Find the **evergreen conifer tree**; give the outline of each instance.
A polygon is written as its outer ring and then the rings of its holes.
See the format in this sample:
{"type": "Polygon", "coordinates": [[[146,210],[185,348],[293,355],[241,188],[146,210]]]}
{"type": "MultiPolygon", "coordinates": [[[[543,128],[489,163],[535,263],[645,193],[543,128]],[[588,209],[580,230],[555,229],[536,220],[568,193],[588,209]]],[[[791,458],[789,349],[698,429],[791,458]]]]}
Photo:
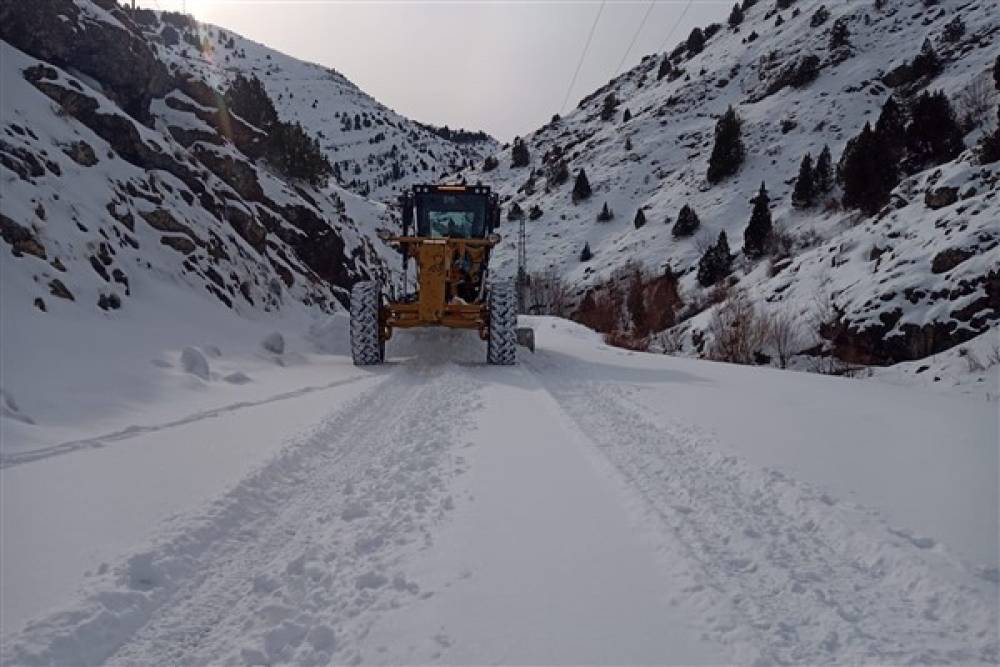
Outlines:
{"type": "Polygon", "coordinates": [[[733,7],[728,19],[728,25],[733,28],[735,28],[743,22],[744,18],[744,14],[738,2],[733,7]]]}
{"type": "Polygon", "coordinates": [[[792,197],[792,201],[793,205],[799,208],[808,208],[814,204],[817,191],[815,175],[811,155],[807,152],[801,162],[799,171],[792,197]]]}
{"type": "Polygon", "coordinates": [[[769,205],[770,199],[764,183],[762,182],[759,192],[753,201],[753,207],[751,217],[744,234],[744,254],[750,258],[759,258],[766,254],[771,244],[773,229],[772,220],[769,205]]]}
{"type": "Polygon", "coordinates": [[[935,76],[941,71],[941,61],[929,38],[926,38],[922,45],[921,52],[915,57],[911,63],[912,72],[918,77],[935,76]]]}
{"type": "MultiPolygon", "coordinates": [[[[660,80],[671,72],[672,68],[672,64],[668,54],[665,53],[659,64],[657,74],[657,80],[660,80]]],[[[998,83],[998,88],[1000,88],[1000,83],[998,83]]],[[[1000,62],[999,58],[997,62],[1000,62]]]]}
{"type": "Polygon", "coordinates": [[[883,106],[875,126],[875,132],[878,137],[882,149],[886,151],[885,159],[899,165],[905,156],[906,146],[906,123],[903,110],[891,95],[886,101],[883,106]]]}
{"type": "Polygon", "coordinates": [[[953,107],[944,92],[940,90],[934,93],[923,92],[914,102],[911,109],[911,119],[906,131],[906,143],[913,169],[932,164],[938,164],[954,159],[964,150],[963,134],[959,126],[953,107]]]}
{"type": "Polygon", "coordinates": [[[814,170],[814,177],[817,193],[822,194],[828,193],[833,188],[833,173],[832,158],[829,146],[825,145],[818,158],[814,170]]]}
{"type": "Polygon", "coordinates": [[[843,47],[849,46],[850,32],[846,20],[843,17],[836,19],[831,29],[831,33],[829,45],[831,50],[837,49],[843,47]]]}
{"type": "Polygon", "coordinates": [[[577,175],[572,192],[572,198],[574,203],[578,201],[584,200],[590,197],[592,193],[591,187],[588,180],[584,169],[581,168],[577,175]]]}
{"type": "Polygon", "coordinates": [[[589,261],[594,256],[589,245],[589,242],[587,242],[582,250],[580,254],[580,261],[585,262],[589,261]]]}
{"type": "Polygon", "coordinates": [[[646,224],[646,220],[644,212],[642,208],[638,208],[636,212],[634,223],[635,229],[640,229],[646,224]]]}
{"type": "Polygon", "coordinates": [[[737,172],[745,157],[745,149],[741,136],[741,120],[731,105],[717,122],[715,129],[715,143],[710,157],[707,178],[710,183],[716,183],[724,178],[737,172]]]}
{"type": "Polygon", "coordinates": [[[898,182],[898,168],[896,163],[887,159],[888,152],[877,134],[867,122],[860,134],[849,140],[838,164],[837,175],[844,191],[843,202],[845,207],[859,209],[870,215],[875,213],[888,202],[891,191],[898,182]]]}
{"type": "Polygon", "coordinates": [[[703,31],[696,26],[691,32],[687,40],[686,45],[689,56],[695,55],[699,53],[704,49],[705,41],[705,37],[703,31]]]}
{"type": "Polygon", "coordinates": [[[725,231],[721,231],[716,243],[708,248],[698,263],[697,280],[701,286],[708,287],[714,284],[731,273],[733,257],[730,251],[725,231]]]}
{"type": "Polygon", "coordinates": [[[606,222],[612,220],[614,217],[613,211],[609,208],[607,202],[604,202],[602,208],[597,217],[598,222],[606,222]]]}
{"type": "Polygon", "coordinates": [[[689,205],[685,204],[681,209],[675,222],[672,229],[672,235],[676,238],[682,238],[690,236],[697,230],[700,225],[700,220],[696,213],[689,205]]]}

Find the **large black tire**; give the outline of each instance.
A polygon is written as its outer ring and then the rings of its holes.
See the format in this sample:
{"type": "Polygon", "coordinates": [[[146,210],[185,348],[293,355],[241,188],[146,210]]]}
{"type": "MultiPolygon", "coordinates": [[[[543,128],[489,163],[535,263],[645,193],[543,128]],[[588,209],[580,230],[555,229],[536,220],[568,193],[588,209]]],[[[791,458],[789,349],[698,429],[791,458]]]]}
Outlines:
{"type": "Polygon", "coordinates": [[[492,365],[514,365],[516,361],[516,349],[517,345],[516,334],[517,315],[516,308],[516,291],[512,281],[494,282],[490,287],[487,299],[489,318],[487,362],[492,365]]]}
{"type": "Polygon", "coordinates": [[[380,337],[379,314],[381,306],[381,285],[376,281],[362,281],[354,284],[351,290],[350,313],[350,340],[353,363],[358,366],[381,364],[384,360],[384,342],[380,337]]]}

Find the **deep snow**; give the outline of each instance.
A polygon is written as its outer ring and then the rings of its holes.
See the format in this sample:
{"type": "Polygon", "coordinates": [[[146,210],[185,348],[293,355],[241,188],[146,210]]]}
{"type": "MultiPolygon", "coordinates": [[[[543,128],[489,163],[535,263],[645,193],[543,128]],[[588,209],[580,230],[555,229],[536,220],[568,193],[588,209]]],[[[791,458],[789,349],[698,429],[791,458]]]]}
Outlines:
{"type": "MultiPolygon", "coordinates": [[[[48,450],[40,439],[13,449],[1,468],[3,533],[3,663],[393,663],[854,662],[995,662],[997,658],[997,431],[995,399],[950,397],[907,387],[631,353],[605,346],[593,332],[562,320],[532,317],[540,348],[514,368],[490,368],[476,336],[432,332],[394,337],[385,367],[357,370],[343,353],[344,320],[339,316],[325,322],[271,322],[241,339],[217,341],[230,370],[244,369],[254,382],[175,386],[104,416],[100,428],[122,433],[129,424],[161,425],[102,440],[100,446],[48,450]],[[267,332],[281,330],[298,363],[280,365],[258,346],[267,332]],[[197,416],[187,412],[196,401],[214,401],[220,408],[197,416]],[[230,403],[228,392],[251,387],[257,399],[230,403]]],[[[188,343],[185,338],[157,356],[172,359],[188,343]]],[[[150,363],[139,375],[166,372],[150,363]]]]}

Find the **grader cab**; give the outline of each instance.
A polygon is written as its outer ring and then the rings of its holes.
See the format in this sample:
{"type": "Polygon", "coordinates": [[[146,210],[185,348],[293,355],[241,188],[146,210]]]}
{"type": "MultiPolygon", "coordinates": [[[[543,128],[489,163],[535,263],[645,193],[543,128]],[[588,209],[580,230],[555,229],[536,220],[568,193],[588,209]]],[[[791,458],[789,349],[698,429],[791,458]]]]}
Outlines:
{"type": "Polygon", "coordinates": [[[365,281],[354,284],[351,294],[351,346],[354,365],[378,364],[384,361],[386,343],[396,328],[441,327],[476,330],[487,345],[487,363],[497,365],[515,364],[518,338],[527,339],[527,333],[517,330],[516,295],[513,281],[490,279],[488,268],[491,250],[499,241],[500,206],[497,195],[482,185],[418,185],[399,199],[402,212],[402,234],[382,236],[383,240],[398,245],[403,257],[404,292],[398,299],[387,298],[379,281],[365,281]],[[411,258],[416,264],[415,288],[407,293],[405,288],[411,258]]]}

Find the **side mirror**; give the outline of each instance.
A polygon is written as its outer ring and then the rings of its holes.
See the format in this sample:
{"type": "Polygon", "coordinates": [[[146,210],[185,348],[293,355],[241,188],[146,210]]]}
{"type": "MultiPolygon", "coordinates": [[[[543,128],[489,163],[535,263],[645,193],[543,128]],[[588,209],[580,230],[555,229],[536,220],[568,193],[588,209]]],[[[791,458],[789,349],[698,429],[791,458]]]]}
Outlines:
{"type": "Polygon", "coordinates": [[[413,221],[413,204],[411,196],[408,194],[400,196],[400,204],[402,208],[402,236],[409,236],[413,221]]]}

